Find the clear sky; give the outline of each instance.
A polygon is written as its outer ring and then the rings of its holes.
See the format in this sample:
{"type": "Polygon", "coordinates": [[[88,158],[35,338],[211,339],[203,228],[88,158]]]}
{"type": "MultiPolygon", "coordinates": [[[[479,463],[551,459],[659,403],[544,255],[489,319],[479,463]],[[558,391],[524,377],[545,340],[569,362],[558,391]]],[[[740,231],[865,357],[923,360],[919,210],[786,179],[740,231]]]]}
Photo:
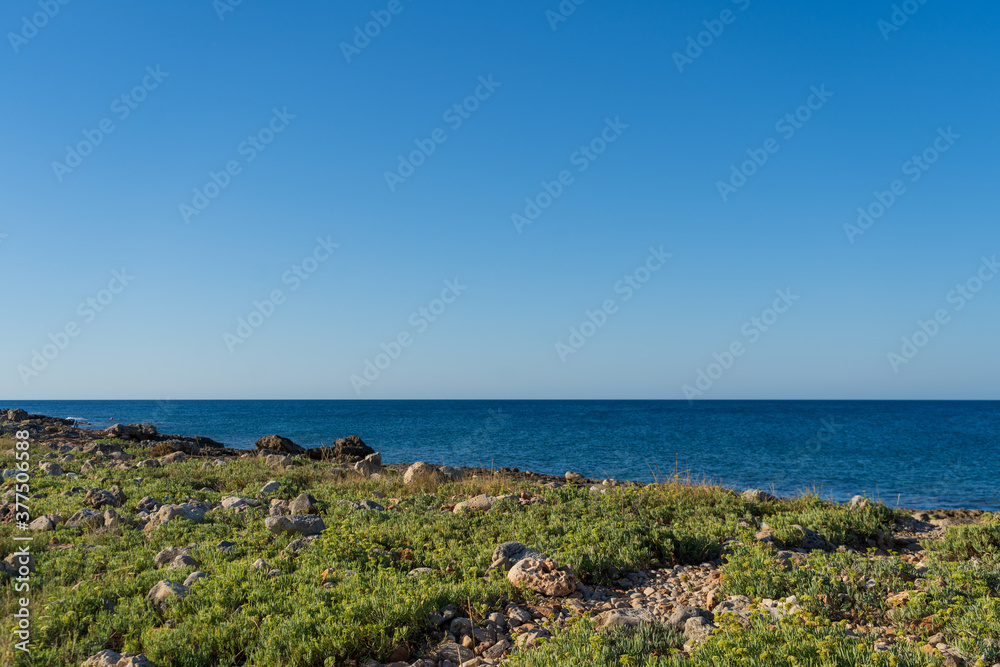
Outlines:
{"type": "Polygon", "coordinates": [[[276,3],[253,0],[88,3],[62,0],[9,0],[0,10],[0,118],[0,278],[6,301],[0,339],[0,398],[830,398],[1000,398],[998,231],[1000,20],[994,3],[927,1],[797,3],[750,0],[680,3],[586,0],[493,3],[392,0],[276,3]]]}

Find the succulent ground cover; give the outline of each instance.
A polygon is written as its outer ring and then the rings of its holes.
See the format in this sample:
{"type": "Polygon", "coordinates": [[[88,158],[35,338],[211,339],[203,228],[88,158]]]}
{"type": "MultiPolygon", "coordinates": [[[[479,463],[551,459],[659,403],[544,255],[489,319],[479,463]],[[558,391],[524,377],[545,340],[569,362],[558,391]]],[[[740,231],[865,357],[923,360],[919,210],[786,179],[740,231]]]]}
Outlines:
{"type": "MultiPolygon", "coordinates": [[[[304,457],[189,455],[114,438],[67,445],[67,431],[56,431],[33,441],[30,513],[37,523],[31,579],[32,650],[29,657],[0,643],[0,664],[79,665],[101,651],[145,656],[116,664],[173,666],[394,664],[627,665],[709,666],[993,665],[1000,662],[1000,520],[978,513],[915,514],[860,499],[848,506],[808,496],[787,499],[683,482],[643,485],[556,478],[482,469],[441,470],[431,465],[407,476],[407,466],[355,466],[304,457]],[[504,567],[494,567],[497,546],[517,542],[550,559],[577,583],[573,594],[551,597],[513,584],[504,567]],[[275,529],[275,516],[322,523],[318,535],[275,529]]],[[[0,559],[19,548],[10,508],[15,480],[8,476],[1,487],[0,559]]],[[[8,638],[19,599],[10,574],[2,574],[0,612],[8,638]]],[[[15,469],[14,440],[0,437],[0,469],[15,469]]]]}

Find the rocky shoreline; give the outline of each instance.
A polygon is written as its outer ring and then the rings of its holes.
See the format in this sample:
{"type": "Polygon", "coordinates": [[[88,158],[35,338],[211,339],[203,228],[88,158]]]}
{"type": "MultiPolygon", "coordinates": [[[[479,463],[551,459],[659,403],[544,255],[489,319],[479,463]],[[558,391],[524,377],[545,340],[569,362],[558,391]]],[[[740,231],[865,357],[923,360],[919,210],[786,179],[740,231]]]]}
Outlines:
{"type": "MultiPolygon", "coordinates": [[[[115,425],[101,431],[83,428],[68,420],[8,410],[0,412],[0,437],[26,430],[31,439],[35,469],[46,479],[65,480],[59,503],[79,507],[69,517],[53,511],[33,518],[29,529],[43,534],[72,529],[72,535],[116,535],[139,530],[152,546],[168,525],[227,524],[237,519],[263,522],[265,541],[282,540],[281,566],[263,554],[247,566],[267,580],[291,576],[296,561],[311,550],[334,520],[350,521],[350,513],[414,512],[413,499],[452,483],[460,496],[421,511],[456,517],[494,516],[499,512],[528,512],[554,502],[543,494],[565,490],[609,497],[643,491],[644,484],[590,479],[568,471],[563,478],[511,469],[462,468],[421,463],[382,465],[381,456],[355,435],[336,440],[329,447],[304,448],[279,435],[260,437],[254,450],[231,449],[209,438],[160,434],[151,424],[115,425]],[[185,497],[134,495],[147,475],[160,475],[177,464],[206,475],[241,461],[271,476],[260,488],[217,482],[185,497]],[[307,470],[313,479],[340,480],[371,490],[374,484],[392,484],[399,498],[374,489],[359,499],[316,498],[311,489],[283,492],[303,486],[307,470]],[[513,491],[501,494],[484,490],[499,483],[513,491]]],[[[483,580],[489,582],[495,569],[517,594],[494,598],[489,612],[477,616],[458,599],[433,611],[426,619],[426,644],[400,646],[383,661],[353,658],[336,664],[402,667],[467,667],[498,665],[514,654],[543,645],[584,617],[600,632],[656,626],[676,633],[679,656],[696,655],[696,648],[722,629],[721,619],[731,616],[748,626],[762,614],[774,623],[802,615],[805,603],[793,595],[777,599],[725,594],[724,572],[741,540],[731,539],[700,562],[660,562],[653,558],[646,567],[621,567],[615,576],[583,575],[524,542],[508,541],[490,546],[491,558],[483,580]]],[[[791,525],[795,546],[789,546],[788,533],[763,521],[745,525],[757,548],[766,549],[778,567],[794,570],[816,553],[864,554],[874,562],[896,562],[920,575],[927,572],[928,541],[941,541],[949,527],[976,524],[985,514],[976,510],[902,511],[883,529],[839,543],[808,527],[791,525]]],[[[228,537],[217,544],[172,544],[156,551],[150,566],[166,575],[144,594],[149,608],[162,614],[217,575],[205,563],[247,547],[228,537]]],[[[880,621],[849,616],[845,628],[853,636],[871,636],[876,652],[909,643],[946,664],[966,664],[967,656],[939,636],[924,637],[918,625],[904,631],[880,621]]],[[[407,579],[419,581],[448,573],[419,563],[408,548],[389,552],[380,547],[371,552],[394,568],[407,568],[407,579]]],[[[89,666],[148,667],[157,664],[114,643],[81,662],[89,666]]],[[[784,502],[756,488],[739,494],[719,489],[721,496],[752,509],[784,502]]],[[[317,585],[330,590],[359,575],[355,569],[325,568],[317,585]]],[[[0,526],[12,527],[13,468],[5,471],[0,526]]],[[[860,495],[839,512],[863,511],[872,504],[860,495]]],[[[49,550],[82,548],[55,536],[49,550]]],[[[12,575],[17,571],[11,554],[0,566],[12,575]]],[[[44,492],[31,498],[49,499],[44,492]]],[[[648,485],[656,492],[665,485],[648,485]]]]}

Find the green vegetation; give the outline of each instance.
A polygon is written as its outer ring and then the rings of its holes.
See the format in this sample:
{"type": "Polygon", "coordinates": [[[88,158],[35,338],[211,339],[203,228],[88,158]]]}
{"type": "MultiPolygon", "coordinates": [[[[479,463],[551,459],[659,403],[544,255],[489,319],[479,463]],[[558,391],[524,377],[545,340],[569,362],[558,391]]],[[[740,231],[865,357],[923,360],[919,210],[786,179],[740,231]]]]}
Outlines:
{"type": "Polygon", "coordinates": [[[903,646],[889,651],[874,651],[870,642],[848,636],[840,627],[810,627],[792,619],[778,625],[757,618],[748,629],[735,622],[724,622],[716,635],[687,658],[669,650],[671,645],[669,631],[647,625],[631,631],[619,628],[607,633],[598,633],[586,622],[576,624],[540,648],[512,655],[509,664],[513,667],[581,667],[591,665],[599,667],[627,666],[644,667],[920,667],[937,663],[912,648],[903,646]]]}
{"type": "MultiPolygon", "coordinates": [[[[450,604],[479,620],[522,596],[499,571],[487,572],[495,545],[505,541],[520,541],[573,568],[580,580],[591,585],[612,581],[636,570],[724,558],[720,594],[779,600],[794,595],[801,612],[777,622],[758,609],[745,620],[729,614],[717,619],[720,628],[691,654],[679,653],[684,637],[660,623],[600,632],[582,615],[537,647],[513,653],[508,664],[526,667],[546,665],[756,665],[779,666],[930,665],[940,659],[902,640],[889,650],[874,650],[874,627],[889,627],[901,637],[926,637],[940,631],[961,650],[990,664],[1000,660],[1000,570],[996,564],[1000,526],[993,517],[981,524],[949,528],[942,542],[929,544],[929,572],[921,573],[904,558],[865,553],[865,545],[889,532],[898,514],[875,504],[853,510],[809,497],[755,504],[724,488],[677,483],[620,486],[601,494],[573,486],[547,487],[485,471],[461,482],[403,484],[400,473],[387,469],[379,479],[366,479],[326,462],[302,461],[291,469],[269,469],[261,458],[245,458],[217,466],[198,458],[157,468],[105,469],[77,478],[32,476],[31,516],[58,513],[67,518],[82,507],[83,493],[63,495],[68,489],[120,486],[128,499],[118,513],[129,520],[144,495],[165,503],[207,499],[215,506],[229,494],[261,499],[260,505],[243,512],[213,509],[200,524],[177,518],[147,534],[132,527],[95,531],[66,528],[37,534],[32,545],[39,565],[31,580],[33,651],[28,660],[15,652],[10,641],[0,645],[0,663],[38,666],[76,665],[103,648],[144,654],[159,667],[234,665],[332,666],[369,657],[384,661],[401,648],[414,659],[425,649],[433,629],[427,615],[450,604]],[[295,556],[285,549],[296,536],[274,536],[264,528],[269,498],[291,499],[305,491],[318,498],[327,530],[295,556]],[[777,558],[775,548],[753,538],[765,523],[779,547],[797,547],[805,529],[819,533],[831,546],[848,545],[858,551],[814,551],[795,560],[777,558]],[[185,596],[155,611],[145,594],[162,578],[180,582],[196,570],[210,573],[185,596]],[[487,513],[457,515],[441,508],[480,493],[520,495],[528,504],[505,500],[487,513]],[[189,546],[199,566],[156,570],[152,559],[161,549],[189,546]],[[355,511],[342,502],[378,498],[385,512],[355,511]],[[271,478],[281,483],[280,491],[264,499],[257,491],[271,478]],[[886,599],[906,590],[912,594],[896,606],[886,599]],[[222,539],[236,543],[229,553],[215,548],[222,539]],[[412,577],[415,568],[430,568],[434,573],[412,577]],[[260,557],[268,568],[250,567],[260,557]]],[[[1,582],[2,629],[9,637],[18,596],[9,581],[1,582]]],[[[13,525],[1,524],[0,558],[15,550],[13,525]]],[[[0,468],[13,467],[12,441],[0,439],[0,468]]],[[[62,468],[78,474],[85,458],[79,455],[62,468]]],[[[34,470],[48,449],[40,446],[33,453],[34,470]]],[[[113,442],[144,458],[147,454],[113,442]]]]}

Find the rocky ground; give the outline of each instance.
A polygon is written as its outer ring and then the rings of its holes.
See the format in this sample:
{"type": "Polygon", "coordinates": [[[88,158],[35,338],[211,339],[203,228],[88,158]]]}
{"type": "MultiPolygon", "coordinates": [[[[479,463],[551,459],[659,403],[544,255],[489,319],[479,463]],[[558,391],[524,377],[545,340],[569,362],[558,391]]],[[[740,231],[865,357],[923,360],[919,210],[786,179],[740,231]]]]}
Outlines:
{"type": "MultiPolygon", "coordinates": [[[[426,463],[383,465],[379,455],[354,436],[335,441],[332,446],[309,451],[278,435],[261,438],[253,451],[232,449],[206,438],[163,435],[150,425],[115,425],[101,432],[66,421],[12,410],[5,412],[0,435],[28,431],[39,475],[81,481],[60,493],[78,506],[69,516],[53,512],[33,518],[29,529],[42,533],[69,527],[81,531],[141,531],[148,537],[171,520],[200,523],[219,513],[231,515],[262,513],[269,534],[291,539],[280,555],[294,561],[327,527],[320,507],[330,508],[307,491],[290,498],[273,497],[283,486],[273,479],[252,493],[223,495],[215,502],[190,496],[128,498],[116,481],[124,476],[141,483],[144,471],[197,460],[201,469],[223,467],[235,460],[260,459],[273,471],[292,471],[305,460],[331,464],[324,474],[362,479],[399,478],[403,485],[494,479],[502,476],[507,485],[529,484],[538,490],[502,494],[480,493],[442,504],[434,511],[462,516],[490,513],[494,507],[528,508],[545,502],[540,494],[547,489],[582,488],[598,495],[638,485],[586,479],[573,473],[555,477],[516,470],[490,470],[430,465],[426,463]],[[78,472],[65,471],[62,466],[78,467],[78,472]]],[[[479,618],[458,604],[448,604],[429,615],[427,641],[424,647],[402,646],[384,661],[349,659],[343,664],[436,667],[468,667],[501,664],[513,653],[539,647],[582,615],[592,619],[596,629],[659,623],[684,634],[682,651],[690,653],[717,630],[720,615],[733,614],[749,627],[752,615],[763,613],[777,621],[804,612],[794,595],[777,600],[725,594],[722,579],[728,546],[712,561],[624,569],[618,579],[593,579],[585,585],[574,571],[521,542],[495,544],[490,569],[503,571],[513,590],[524,594],[509,596],[479,618]]],[[[784,568],[800,567],[814,551],[856,553],[872,561],[895,559],[914,566],[913,595],[926,568],[926,542],[941,540],[949,527],[977,523],[984,514],[974,510],[941,510],[901,512],[890,526],[859,543],[835,545],[811,529],[793,526],[803,533],[798,547],[783,548],[766,522],[747,526],[757,542],[773,550],[773,557],[784,568]]],[[[150,609],[164,610],[215,575],[200,569],[198,544],[163,548],[153,558],[153,567],[166,575],[146,593],[150,609]],[[181,580],[169,575],[177,569],[187,573],[181,580]]],[[[854,635],[874,638],[874,650],[889,650],[895,643],[910,643],[942,664],[966,664],[967,657],[945,641],[945,636],[914,624],[907,632],[882,617],[870,619],[846,616],[846,629],[854,635]]],[[[406,499],[375,491],[370,498],[334,501],[352,512],[410,512],[406,499]]],[[[81,663],[90,666],[150,667],[148,657],[105,648],[81,663]]],[[[10,526],[14,519],[13,479],[16,469],[7,469],[0,523],[10,526]]],[[[328,567],[321,574],[321,585],[328,588],[357,573],[328,567]]],[[[271,579],[289,575],[260,557],[249,566],[271,579]]],[[[775,503],[779,500],[757,489],[743,493],[745,503],[775,503]]],[[[906,603],[912,591],[902,589],[885,600],[892,608],[906,603]]],[[[436,576],[434,568],[416,566],[406,575],[416,579],[436,576]]],[[[19,563],[11,552],[1,566],[13,576],[19,563]]],[[[212,548],[227,553],[238,544],[223,539],[212,548]]],[[[856,496],[851,508],[867,506],[869,500],[856,496]]],[[[71,544],[53,543],[50,550],[73,548],[71,544]]],[[[407,558],[404,552],[385,554],[398,561],[407,558]]],[[[220,491],[206,486],[206,495],[220,491]]]]}

